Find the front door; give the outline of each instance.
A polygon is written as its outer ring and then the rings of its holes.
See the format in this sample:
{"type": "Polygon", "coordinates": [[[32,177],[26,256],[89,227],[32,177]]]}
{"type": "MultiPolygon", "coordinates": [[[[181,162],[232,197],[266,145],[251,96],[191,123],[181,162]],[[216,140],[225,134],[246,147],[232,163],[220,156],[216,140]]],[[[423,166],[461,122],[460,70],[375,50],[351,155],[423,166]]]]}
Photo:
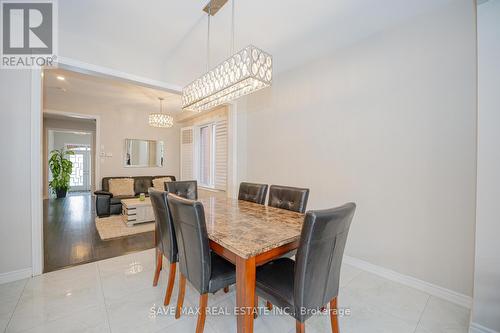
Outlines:
{"type": "Polygon", "coordinates": [[[70,155],[69,158],[73,164],[73,168],[72,173],[70,177],[70,191],[90,191],[91,184],[90,169],[90,146],[81,145],[83,146],[71,147],[70,150],[74,152],[74,155],[70,155]]]}

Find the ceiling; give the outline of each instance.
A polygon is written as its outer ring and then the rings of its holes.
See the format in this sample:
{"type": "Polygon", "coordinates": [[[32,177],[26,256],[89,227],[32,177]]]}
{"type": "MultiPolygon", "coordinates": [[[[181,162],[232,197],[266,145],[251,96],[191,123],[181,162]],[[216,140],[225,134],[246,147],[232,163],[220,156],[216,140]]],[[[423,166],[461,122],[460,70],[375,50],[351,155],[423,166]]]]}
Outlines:
{"type": "Polygon", "coordinates": [[[153,112],[158,112],[160,107],[158,97],[164,98],[163,105],[163,111],[172,115],[178,115],[181,111],[181,99],[179,95],[164,91],[132,84],[127,82],[106,78],[78,73],[60,69],[44,70],[44,109],[51,109],[76,113],[91,110],[110,110],[125,107],[129,107],[146,110],[153,112]],[[64,81],[57,78],[64,78],[64,81]]]}
{"type": "MultiPolygon", "coordinates": [[[[146,1],[100,0],[67,0],[59,2],[59,21],[60,51],[67,57],[97,59],[102,62],[121,65],[119,55],[145,60],[137,69],[163,81],[181,86],[186,85],[206,70],[206,52],[207,18],[202,9],[208,1],[196,0],[150,0],[146,1]]],[[[353,43],[385,29],[391,28],[425,12],[439,8],[453,0],[301,0],[235,0],[235,48],[239,49],[251,43],[274,55],[275,72],[279,73],[353,43]]],[[[212,18],[210,64],[215,65],[229,55],[231,7],[229,2],[212,18]]]]}
{"type": "MultiPolygon", "coordinates": [[[[207,69],[206,45],[207,33],[207,16],[202,10],[208,1],[196,0],[149,0],[145,1],[101,0],[66,0],[59,2],[59,52],[65,57],[116,68],[131,74],[139,73],[143,76],[181,87],[195,79],[207,69]]],[[[235,0],[235,50],[239,49],[251,43],[273,55],[275,75],[304,63],[326,55],[386,29],[391,28],[423,13],[440,8],[453,0],[291,0],[235,0]]],[[[111,108],[122,106],[148,108],[153,112],[159,109],[158,96],[165,97],[165,110],[180,119],[181,101],[178,95],[107,78],[90,76],[57,69],[45,72],[45,108],[78,112],[78,108],[111,108]],[[66,81],[56,80],[58,75],[66,76],[66,81]]],[[[210,68],[230,55],[231,0],[211,19],[210,68]]]]}

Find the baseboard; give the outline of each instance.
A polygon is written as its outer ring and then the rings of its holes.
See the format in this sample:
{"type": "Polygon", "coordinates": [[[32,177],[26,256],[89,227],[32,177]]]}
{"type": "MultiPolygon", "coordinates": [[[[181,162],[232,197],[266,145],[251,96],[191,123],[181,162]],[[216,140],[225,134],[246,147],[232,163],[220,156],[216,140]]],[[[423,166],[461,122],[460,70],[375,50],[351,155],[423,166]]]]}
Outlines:
{"type": "Polygon", "coordinates": [[[18,280],[19,280],[32,277],[32,268],[30,267],[31,268],[27,268],[10,272],[0,273],[0,284],[11,282],[18,280]]]}
{"type": "Polygon", "coordinates": [[[416,278],[399,273],[383,267],[372,264],[363,260],[348,256],[344,256],[344,262],[358,268],[380,276],[390,280],[416,289],[437,297],[470,309],[472,308],[472,297],[444,288],[416,278]]]}
{"type": "Polygon", "coordinates": [[[469,333],[499,333],[499,332],[488,328],[479,324],[473,322],[470,324],[470,328],[469,333]]]}

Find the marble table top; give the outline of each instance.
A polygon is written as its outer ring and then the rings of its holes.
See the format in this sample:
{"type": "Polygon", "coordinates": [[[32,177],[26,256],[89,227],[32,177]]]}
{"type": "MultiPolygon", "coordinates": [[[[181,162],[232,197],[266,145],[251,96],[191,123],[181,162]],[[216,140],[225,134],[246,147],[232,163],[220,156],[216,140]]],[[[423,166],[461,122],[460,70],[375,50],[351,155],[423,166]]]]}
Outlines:
{"type": "Polygon", "coordinates": [[[239,256],[246,259],[299,239],[304,218],[304,214],[229,198],[212,196],[199,198],[204,206],[208,236],[212,240],[239,256]]]}

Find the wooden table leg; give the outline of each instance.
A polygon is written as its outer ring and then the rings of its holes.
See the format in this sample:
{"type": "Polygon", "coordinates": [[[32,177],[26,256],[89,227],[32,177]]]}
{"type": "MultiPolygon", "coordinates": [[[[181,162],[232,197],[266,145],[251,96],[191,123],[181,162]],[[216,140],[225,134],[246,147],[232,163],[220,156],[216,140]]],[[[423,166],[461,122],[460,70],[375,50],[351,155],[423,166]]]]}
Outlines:
{"type": "Polygon", "coordinates": [[[253,311],[255,303],[255,282],[256,268],[255,257],[246,259],[237,256],[236,261],[236,303],[238,308],[237,323],[237,333],[253,333],[253,311]]]}

